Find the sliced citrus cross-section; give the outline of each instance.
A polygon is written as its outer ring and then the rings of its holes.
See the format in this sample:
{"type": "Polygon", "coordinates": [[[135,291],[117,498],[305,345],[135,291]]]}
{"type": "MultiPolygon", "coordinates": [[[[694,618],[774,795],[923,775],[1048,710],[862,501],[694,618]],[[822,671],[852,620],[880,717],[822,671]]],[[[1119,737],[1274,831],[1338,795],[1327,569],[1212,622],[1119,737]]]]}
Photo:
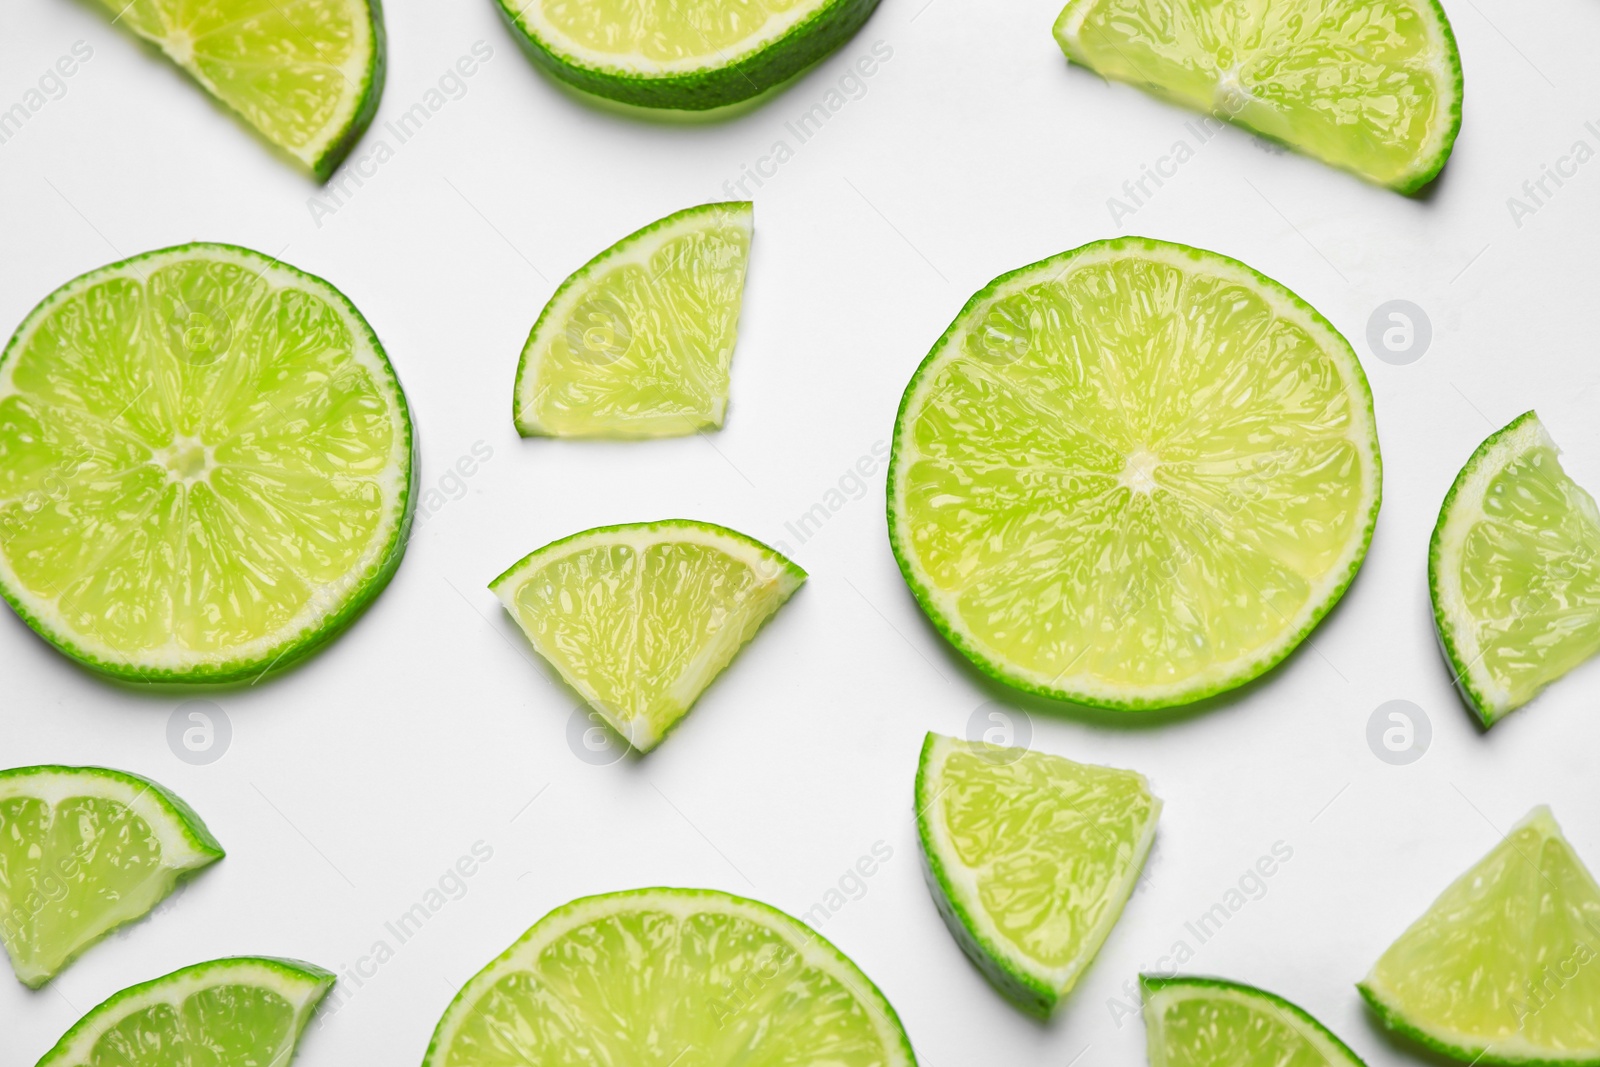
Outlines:
{"type": "Polygon", "coordinates": [[[258,253],[227,245],[193,244],[141,255],[83,275],[53,292],[28,315],[0,358],[0,594],[45,639],[89,667],[139,681],[216,682],[255,676],[288,665],[332,638],[378,594],[400,563],[413,504],[413,433],[404,394],[378,340],[354,306],[330,284],[258,253]]]}
{"type": "Polygon", "coordinates": [[[973,297],[917,370],[905,391],[895,428],[888,484],[888,520],[892,547],[912,592],[941,632],[987,674],[1029,691],[1107,708],[1140,709],[1185,704],[1245,683],[1287,657],[1341,596],[1365,556],[1380,501],[1380,459],[1369,385],[1351,347],[1325,319],[1288,290],[1231,258],[1178,245],[1130,237],[1091,244],[1004,275],[973,297]]]}
{"type": "Polygon", "coordinates": [[[495,579],[490,585],[537,650],[620,735],[641,752],[653,748],[759,628],[803,584],[806,572],[774,550],[730,529],[689,519],[593,528],[537,549],[495,579]]]}
{"type": "Polygon", "coordinates": [[[1307,1012],[1278,996],[1247,985],[1213,978],[1177,976],[1141,976],[1150,1067],[1364,1067],[1355,1053],[1307,1012]]]}
{"type": "Polygon", "coordinates": [[[567,278],[544,308],[526,342],[516,373],[514,420],[522,436],[676,437],[721,427],[724,420],[753,223],[751,203],[737,202],[704,205],[675,213],[620,240],[567,278]]]}

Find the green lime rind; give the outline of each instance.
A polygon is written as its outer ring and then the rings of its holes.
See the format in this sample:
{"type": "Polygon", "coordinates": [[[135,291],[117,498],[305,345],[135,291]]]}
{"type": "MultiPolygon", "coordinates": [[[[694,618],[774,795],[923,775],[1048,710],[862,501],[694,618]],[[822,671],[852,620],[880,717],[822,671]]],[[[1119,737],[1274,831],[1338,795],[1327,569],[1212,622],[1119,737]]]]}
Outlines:
{"type": "Polygon", "coordinates": [[[1385,1001],[1367,982],[1357,984],[1360,995],[1381,1024],[1388,1030],[1440,1056],[1467,1064],[1483,1064],[1487,1067],[1593,1067],[1600,1062],[1600,1047],[1569,1058],[1555,1058],[1529,1055],[1523,1056],[1496,1054],[1488,1049],[1450,1042],[1413,1023],[1399,1010],[1385,1001]]]}
{"type": "MultiPolygon", "coordinates": [[[[823,936],[787,914],[767,904],[716,890],[652,887],[581,897],[551,911],[465,984],[445,1010],[430,1041],[422,1067],[441,1067],[462,1061],[451,1057],[452,1045],[462,1024],[479,1010],[478,1005],[505,978],[521,975],[529,988],[538,982],[530,967],[546,947],[584,924],[633,911],[662,911],[676,915],[725,915],[749,921],[782,937],[808,966],[824,973],[847,990],[870,1015],[879,1046],[876,1055],[861,1062],[881,1063],[886,1067],[915,1067],[917,1060],[900,1019],[883,993],[848,957],[823,936]]],[[[760,993],[760,974],[737,975],[730,1002],[720,1007],[737,1012],[763,1000],[743,993],[752,987],[760,993]]],[[[716,996],[707,980],[681,989],[681,997],[692,1001],[700,995],[716,996]]]]}
{"type": "MultiPolygon", "coordinates": [[[[1336,1035],[1308,1012],[1282,997],[1249,985],[1218,978],[1195,976],[1166,976],[1142,974],[1140,978],[1150,1051],[1149,1060],[1151,1067],[1222,1067],[1211,1061],[1193,1064],[1169,1062],[1160,1041],[1161,1029],[1160,1007],[1176,1000],[1198,997],[1232,1002],[1285,1021],[1332,1067],[1365,1067],[1364,1062],[1336,1035]]],[[[1262,1063],[1262,1067],[1282,1062],[1275,1057],[1262,1063]]],[[[1229,1067],[1251,1067],[1246,1064],[1230,1064],[1229,1067]]]]}
{"type": "Polygon", "coordinates": [[[216,242],[193,242],[143,253],[81,274],[54,290],[27,314],[0,355],[0,400],[11,394],[10,374],[22,347],[52,309],[98,281],[129,271],[142,277],[141,264],[154,267],[187,259],[242,259],[312,292],[343,312],[358,349],[364,345],[374,360],[377,375],[398,425],[392,460],[404,466],[404,477],[391,511],[391,529],[382,552],[357,580],[347,575],[341,580],[346,592],[335,608],[316,622],[257,655],[198,662],[179,668],[119,661],[87,649],[73,635],[50,623],[20,588],[4,558],[4,541],[0,539],[0,597],[43,639],[86,668],[123,681],[146,683],[221,684],[280,673],[338,637],[386,587],[399,566],[409,539],[415,503],[419,461],[416,437],[406,396],[384,348],[364,316],[342,292],[326,280],[246,247],[216,242]]]}
{"type": "Polygon", "coordinates": [[[373,42],[373,58],[365,73],[358,102],[353,116],[340,132],[309,165],[313,175],[318,181],[326,182],[348,156],[369,128],[377,113],[386,81],[387,69],[387,36],[381,0],[366,0],[370,16],[369,24],[373,42]]]}
{"type": "Polygon", "coordinates": [[[1235,689],[1270,671],[1296,649],[1338,602],[1359,571],[1372,538],[1382,498],[1382,467],[1371,388],[1352,346],[1323,315],[1287,287],[1232,257],[1190,246],[1129,235],[1093,242],[1002,274],[969,299],[918,366],[907,385],[897,412],[887,478],[887,519],[891,548],[907,586],[936,629],[984,674],[1011,687],[1040,696],[1115,711],[1148,711],[1189,704],[1235,689]],[[1357,401],[1355,414],[1365,416],[1366,432],[1362,443],[1370,463],[1370,490],[1358,544],[1353,544],[1347,565],[1331,576],[1328,593],[1306,615],[1297,628],[1225,678],[1150,696],[1072,689],[1037,680],[984,651],[938,607],[934,592],[921,576],[909,540],[906,516],[896,502],[911,429],[907,415],[923,381],[943,365],[946,350],[968,317],[1005,286],[1028,275],[1054,269],[1062,273],[1079,257],[1126,250],[1181,255],[1191,260],[1240,273],[1281,308],[1289,308],[1302,316],[1313,334],[1320,335],[1325,351],[1340,358],[1348,389],[1357,401]]]}
{"type": "Polygon", "coordinates": [[[813,9],[774,40],[713,55],[712,61],[691,69],[652,71],[630,70],[595,55],[586,57],[530,25],[529,10],[537,0],[520,6],[509,0],[496,0],[498,8],[524,50],[537,66],[561,81],[585,93],[641,108],[686,111],[709,111],[751,99],[795,77],[846,43],[870,17],[880,0],[808,0],[813,9]]]}
{"type": "MultiPolygon", "coordinates": [[[[300,960],[261,956],[227,957],[192,965],[119,991],[87,1013],[38,1062],[36,1067],[88,1067],[109,1061],[96,1054],[100,1037],[138,1011],[169,1005],[172,1012],[181,1013],[181,1004],[189,995],[219,986],[245,986],[264,989],[286,1000],[295,1012],[291,1034],[275,1048],[258,1050],[254,1062],[273,1067],[288,1067],[305,1026],[336,979],[334,973],[300,960]]],[[[161,1046],[153,1055],[163,1055],[172,1050],[161,1046]]],[[[113,1049],[114,1062],[125,1062],[113,1049]]]]}
{"type": "Polygon", "coordinates": [[[719,524],[689,519],[665,519],[646,522],[617,524],[592,528],[557,539],[531,552],[490,581],[489,588],[496,592],[531,563],[554,554],[557,550],[569,547],[578,542],[604,541],[608,535],[626,532],[652,533],[680,530],[709,533],[726,538],[753,550],[797,584],[809,577],[805,570],[776,550],[753,537],[719,524]]]}

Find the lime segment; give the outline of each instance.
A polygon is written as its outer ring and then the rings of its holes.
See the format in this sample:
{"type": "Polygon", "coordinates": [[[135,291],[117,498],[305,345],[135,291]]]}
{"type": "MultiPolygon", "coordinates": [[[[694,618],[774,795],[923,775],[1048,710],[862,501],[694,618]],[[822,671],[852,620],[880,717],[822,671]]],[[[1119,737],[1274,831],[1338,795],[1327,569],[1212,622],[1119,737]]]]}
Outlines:
{"type": "Polygon", "coordinates": [[[1273,994],[1246,985],[1209,978],[1141,976],[1150,1067],[1362,1067],[1362,1062],[1345,1044],[1302,1009],[1273,994]]]}

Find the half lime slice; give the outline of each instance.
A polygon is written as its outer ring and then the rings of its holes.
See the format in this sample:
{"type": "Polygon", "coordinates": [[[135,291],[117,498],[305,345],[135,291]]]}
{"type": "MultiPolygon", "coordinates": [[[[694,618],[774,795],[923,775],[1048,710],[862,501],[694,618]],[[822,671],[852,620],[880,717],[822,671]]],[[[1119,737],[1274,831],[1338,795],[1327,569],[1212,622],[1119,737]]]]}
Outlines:
{"type": "Polygon", "coordinates": [[[1109,708],[1144,709],[1183,704],[1236,687],[1272,668],[1295,648],[1340,597],[1364,559],[1380,501],[1380,459],[1369,385],[1350,346],[1322,316],[1282,286],[1232,259],[1179,245],[1129,237],[1090,244],[1002,276],[972,298],[914,374],[900,405],[889,470],[888,515],[892,548],[913,594],[942,633],[988,675],[1031,692],[1109,708]]]}
{"type": "Polygon", "coordinates": [[[1348,1046],[1301,1008],[1269,992],[1239,983],[1204,977],[1141,976],[1150,1067],[1363,1067],[1363,1063],[1348,1046]]]}
{"type": "Polygon", "coordinates": [[[379,0],[220,0],[199,4],[176,0],[99,0],[120,22],[161,50],[217,100],[240,115],[269,142],[289,155],[322,181],[329,177],[364,132],[377,110],[385,75],[385,37],[379,0]]]}
{"type": "Polygon", "coordinates": [[[566,279],[542,311],[524,347],[516,377],[514,420],[521,435],[645,438],[686,435],[722,427],[753,226],[752,204],[736,202],[701,205],[670,215],[618,241],[566,279]]]}
{"type": "Polygon", "coordinates": [[[965,741],[930,733],[923,746],[916,782],[916,821],[935,901],[964,951],[1003,993],[1035,1012],[1048,1015],[1074,986],[1109,935],[1133,889],[1153,841],[1161,804],[1151,793],[1144,777],[1134,772],[1082,764],[1043,753],[965,741]]]}
{"type": "Polygon", "coordinates": [[[760,627],[799,587],[807,576],[801,568],[761,542],[720,526],[687,519],[593,528],[535,550],[492,581],[490,586],[539,652],[636,750],[653,749],[760,627]]]}
{"type": "Polygon", "coordinates": [[[150,253],[93,271],[58,288],[26,317],[0,358],[0,594],[41,636],[87,667],[139,681],[216,682],[256,676],[293,662],[334,637],[378,594],[400,563],[413,504],[412,427],[400,385],[373,331],[349,301],[328,283],[245,248],[195,243],[150,253]]]}
{"type": "Polygon", "coordinates": [[[780,1067],[823,1064],[856,1067],[910,1067],[917,1061],[893,1008],[868,978],[836,948],[798,921],[767,905],[712,890],[652,888],[581,898],[552,911],[463,987],[436,1028],[423,1067],[482,1067],[519,1064],[646,1064],[681,1067],[780,1067]]]}
{"type": "Polygon", "coordinates": [[[266,957],[233,957],[194,965],[121,991],[90,1011],[38,1063],[37,1067],[188,1067],[202,1064],[232,1067],[289,1067],[302,1031],[335,980],[333,973],[299,961],[266,957]]]}
{"type": "Polygon", "coordinates": [[[0,935],[19,980],[36,989],[65,968],[79,953],[114,928],[143,916],[171,892],[179,878],[224,857],[221,846],[190,807],[160,785],[131,773],[95,767],[31,766],[0,771],[0,935]]]}
{"type": "Polygon", "coordinates": [[[1231,121],[1323,161],[1404,192],[1414,192],[1430,182],[1446,164],[1460,127],[1463,88],[1460,60],[1451,27],[1438,0],[1288,0],[1243,7],[1212,0],[1069,0],[1055,24],[1055,37],[1068,58],[1110,79],[1130,83],[1207,115],[1206,125],[1231,121]]]}
{"type": "Polygon", "coordinates": [[[1557,446],[1531,410],[1485,440],[1460,471],[1442,506],[1430,544],[1429,580],[1437,632],[1461,693],[1487,727],[1529,701],[1547,685],[1600,651],[1600,515],[1593,498],[1562,471],[1557,446]]]}
{"type": "Polygon", "coordinates": [[[1474,867],[1452,884],[1380,958],[1359,989],[1386,1026],[1440,1053],[1467,1062],[1489,1064],[1600,1065],[1600,887],[1563,836],[1548,807],[1536,809],[1474,867]]]}

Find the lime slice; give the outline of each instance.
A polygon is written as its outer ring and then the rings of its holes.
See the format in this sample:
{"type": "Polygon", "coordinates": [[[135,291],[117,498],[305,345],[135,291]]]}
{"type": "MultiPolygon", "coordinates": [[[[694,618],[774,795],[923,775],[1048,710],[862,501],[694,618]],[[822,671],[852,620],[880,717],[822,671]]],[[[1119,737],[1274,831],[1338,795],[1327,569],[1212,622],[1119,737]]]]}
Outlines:
{"type": "Polygon", "coordinates": [[[1592,497],[1566,475],[1558,460],[1559,449],[1531,410],[1485,440],[1460,471],[1442,506],[1430,545],[1429,578],[1437,632],[1462,694],[1486,726],[1490,726],[1600,650],[1600,514],[1592,497]]]}
{"type": "Polygon", "coordinates": [[[540,653],[617,732],[642,753],[653,748],[759,628],[806,580],[802,569],[765,544],[721,526],[687,519],[596,528],[575,534],[535,550],[492,581],[491,587],[540,653]]]}
{"type": "Polygon", "coordinates": [[[62,286],[29,313],[0,358],[0,593],[43,638],[89,667],[133,680],[215,682],[255,676],[291,663],[336,635],[382,589],[400,562],[413,501],[412,427],[403,392],[374,334],[355,308],[328,283],[244,248],[194,243],[147,254],[93,271],[62,286]]]}
{"type": "Polygon", "coordinates": [[[1001,991],[1032,1011],[1048,1015],[1070,991],[1103,945],[1134,887],[1154,838],[1161,802],[1152,795],[1144,777],[1134,772],[1083,764],[1039,752],[967,742],[929,732],[922,750],[916,782],[917,825],[935,902],[964,951],[1001,991]]]}
{"type": "Polygon", "coordinates": [[[332,973],[307,963],[267,957],[234,957],[197,964],[118,992],[89,1012],[39,1061],[37,1067],[187,1067],[204,1064],[220,1067],[288,1067],[303,1029],[335,979],[332,973]]]}
{"type": "Polygon", "coordinates": [[[1452,884],[1380,958],[1359,990],[1387,1026],[1438,1052],[1465,1061],[1487,1064],[1600,1065],[1600,888],[1568,843],[1548,809],[1540,806],[1478,864],[1452,884]]]}
{"type": "Polygon", "coordinates": [[[1369,180],[1410,194],[1439,174],[1449,156],[1461,123],[1462,73],[1454,35],[1439,0],[1287,0],[1243,7],[1212,0],[1069,0],[1054,26],[1055,37],[1068,58],[1109,79],[1130,83],[1209,116],[1207,124],[1230,121],[1369,180]]]}
{"type": "Polygon", "coordinates": [[[580,898],[549,913],[460,990],[436,1028],[423,1067],[507,1067],[537,1064],[647,1064],[658,1067],[785,1067],[822,1064],[855,1067],[912,1067],[916,1059],[894,1010],[870,980],[836,948],[806,926],[770,906],[713,890],[652,888],[580,898]]]}
{"type": "Polygon", "coordinates": [[[647,438],[685,435],[722,427],[754,218],[750,202],[704,204],[670,215],[618,241],[566,279],[543,309],[524,347],[516,377],[514,419],[520,435],[647,438]]]}
{"type": "Polygon", "coordinates": [[[0,771],[0,935],[19,980],[36,989],[56,975],[85,948],[116,927],[143,916],[171,892],[180,877],[223,858],[221,846],[188,805],[156,783],[126,772],[94,767],[33,766],[0,771]]]}
{"type": "Polygon", "coordinates": [[[215,0],[204,4],[179,0],[99,0],[119,22],[160,49],[216,99],[241,116],[268,141],[307,168],[317,179],[326,180],[360,138],[377,110],[385,75],[385,37],[379,0],[325,0],[215,0]]]}
{"type": "Polygon", "coordinates": [[[585,92],[638,107],[702,111],[728,106],[756,96],[795,76],[848,41],[877,7],[878,0],[656,0],[498,0],[502,13],[535,63],[557,78],[585,92]]]}
{"type": "Polygon", "coordinates": [[[888,514],[892,546],[906,580],[937,628],[985,673],[1031,692],[1110,708],[1143,709],[1188,703],[1247,682],[1288,656],[1343,593],[1366,553],[1380,500],[1380,462],[1370,391],[1354,352],[1326,320],[1288,290],[1233,259],[1138,237],[1091,244],[1002,276],[972,298],[912,377],[897,418],[889,477],[888,514]]]}
{"type": "Polygon", "coordinates": [[[1160,1067],[1363,1067],[1363,1062],[1346,1045],[1304,1010],[1276,995],[1250,986],[1213,978],[1189,977],[1161,977],[1141,975],[1150,1066],[1160,1067]]]}

